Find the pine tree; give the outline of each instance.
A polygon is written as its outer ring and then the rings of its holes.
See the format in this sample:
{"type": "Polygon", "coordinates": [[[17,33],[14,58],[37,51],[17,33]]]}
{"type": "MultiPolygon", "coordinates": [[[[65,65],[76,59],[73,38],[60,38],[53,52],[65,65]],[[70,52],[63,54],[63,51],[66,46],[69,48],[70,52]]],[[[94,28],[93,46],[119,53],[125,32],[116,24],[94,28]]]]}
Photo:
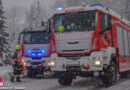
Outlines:
{"type": "Polygon", "coordinates": [[[2,62],[6,62],[4,61],[8,59],[7,55],[8,57],[10,53],[9,47],[10,49],[9,45],[9,41],[8,40],[9,34],[4,30],[6,30],[5,21],[6,17],[5,19],[2,3],[2,1],[0,0],[0,59],[2,62]]]}
{"type": "Polygon", "coordinates": [[[42,9],[40,3],[40,1],[35,2],[37,1],[35,1],[30,7],[30,11],[28,12],[27,10],[26,17],[26,22],[25,20],[26,25],[33,26],[34,27],[41,26],[41,21],[43,17],[42,13],[42,9]]]}
{"type": "Polygon", "coordinates": [[[97,4],[101,3],[101,0],[66,0],[67,7],[79,6],[84,5],[86,5],[97,4]]]}
{"type": "Polygon", "coordinates": [[[70,7],[82,5],[80,4],[84,1],[80,0],[66,0],[67,7],[70,7]]]}
{"type": "Polygon", "coordinates": [[[130,0],[126,0],[125,3],[125,8],[124,13],[127,19],[130,21],[130,0]]]}
{"type": "Polygon", "coordinates": [[[36,19],[35,24],[36,26],[40,26],[41,25],[41,21],[43,17],[42,16],[42,9],[40,3],[40,1],[37,1],[36,10],[36,19]]]}

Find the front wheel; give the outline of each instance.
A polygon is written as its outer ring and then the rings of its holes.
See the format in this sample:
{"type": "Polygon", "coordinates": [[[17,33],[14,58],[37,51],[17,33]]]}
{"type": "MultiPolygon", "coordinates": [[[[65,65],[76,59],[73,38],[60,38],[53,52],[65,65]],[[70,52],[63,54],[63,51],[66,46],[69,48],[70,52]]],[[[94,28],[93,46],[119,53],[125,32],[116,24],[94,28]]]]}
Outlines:
{"type": "Polygon", "coordinates": [[[59,79],[59,81],[58,79],[59,84],[64,85],[70,85],[71,84],[73,79],[71,75],[67,74],[62,74],[59,79]]]}
{"type": "Polygon", "coordinates": [[[106,86],[107,87],[112,85],[116,83],[118,75],[118,70],[117,66],[114,62],[110,62],[112,63],[105,69],[104,70],[103,82],[104,86],[106,86]]]}
{"type": "Polygon", "coordinates": [[[124,73],[120,73],[120,78],[122,79],[126,79],[130,77],[130,72],[122,72],[124,73]]]}

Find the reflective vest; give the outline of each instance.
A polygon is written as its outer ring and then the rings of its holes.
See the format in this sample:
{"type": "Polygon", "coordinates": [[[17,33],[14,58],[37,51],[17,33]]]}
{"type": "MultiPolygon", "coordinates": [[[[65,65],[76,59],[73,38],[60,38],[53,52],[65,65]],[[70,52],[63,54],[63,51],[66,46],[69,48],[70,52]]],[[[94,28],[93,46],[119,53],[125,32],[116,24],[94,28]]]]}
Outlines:
{"type": "MultiPolygon", "coordinates": [[[[22,72],[25,72],[26,71],[26,67],[25,69],[24,64],[21,57],[20,58],[20,53],[17,51],[16,50],[14,57],[14,59],[12,63],[13,65],[17,64],[15,63],[17,59],[18,65],[19,66],[23,67],[22,68],[22,72]]],[[[20,68],[19,67],[19,69],[20,69],[20,68]]]]}

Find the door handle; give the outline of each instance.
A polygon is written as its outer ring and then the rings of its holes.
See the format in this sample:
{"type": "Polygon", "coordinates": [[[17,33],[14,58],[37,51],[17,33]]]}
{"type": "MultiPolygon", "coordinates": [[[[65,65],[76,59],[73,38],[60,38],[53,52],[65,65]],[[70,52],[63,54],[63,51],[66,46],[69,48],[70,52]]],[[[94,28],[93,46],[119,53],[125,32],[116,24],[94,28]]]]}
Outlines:
{"type": "Polygon", "coordinates": [[[105,32],[104,40],[105,39],[109,38],[107,36],[105,32]]]}
{"type": "Polygon", "coordinates": [[[68,44],[78,44],[80,42],[68,42],[68,44]]]}

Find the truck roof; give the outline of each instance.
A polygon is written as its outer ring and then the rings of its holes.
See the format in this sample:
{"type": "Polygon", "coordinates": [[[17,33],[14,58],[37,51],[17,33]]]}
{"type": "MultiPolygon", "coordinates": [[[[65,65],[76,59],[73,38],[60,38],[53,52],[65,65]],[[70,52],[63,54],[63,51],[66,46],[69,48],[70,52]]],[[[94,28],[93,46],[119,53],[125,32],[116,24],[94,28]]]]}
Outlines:
{"type": "Polygon", "coordinates": [[[129,25],[130,25],[130,22],[124,18],[119,14],[111,9],[105,7],[101,4],[94,4],[92,5],[85,5],[73,7],[63,8],[56,9],[56,14],[65,13],[74,12],[78,11],[82,11],[95,10],[100,10],[105,13],[107,13],[113,16],[115,16],[115,17],[129,25]]]}
{"type": "Polygon", "coordinates": [[[44,26],[40,27],[33,27],[27,26],[29,27],[25,27],[23,30],[23,32],[28,32],[33,31],[31,32],[40,31],[47,31],[46,27],[45,26],[43,27],[44,26]]]}

